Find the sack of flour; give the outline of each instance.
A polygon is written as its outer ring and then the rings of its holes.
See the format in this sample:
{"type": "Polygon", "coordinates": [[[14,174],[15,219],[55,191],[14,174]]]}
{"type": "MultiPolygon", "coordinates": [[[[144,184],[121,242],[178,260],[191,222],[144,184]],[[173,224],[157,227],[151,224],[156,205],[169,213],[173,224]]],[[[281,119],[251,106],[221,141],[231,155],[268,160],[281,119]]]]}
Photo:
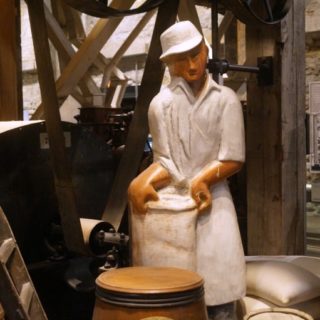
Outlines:
{"type": "Polygon", "coordinates": [[[141,214],[131,213],[131,226],[132,260],[134,266],[161,266],[174,267],[192,270],[196,271],[196,226],[198,213],[194,200],[188,195],[183,195],[172,193],[163,193],[159,192],[159,201],[148,202],[148,210],[146,214],[141,214]]]}

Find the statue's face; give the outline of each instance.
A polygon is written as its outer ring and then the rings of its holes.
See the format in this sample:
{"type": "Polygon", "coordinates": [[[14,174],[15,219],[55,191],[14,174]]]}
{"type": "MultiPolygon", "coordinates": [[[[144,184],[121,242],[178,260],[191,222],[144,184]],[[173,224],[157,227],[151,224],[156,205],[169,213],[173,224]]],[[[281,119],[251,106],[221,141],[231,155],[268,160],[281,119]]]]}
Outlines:
{"type": "Polygon", "coordinates": [[[203,41],[201,44],[189,51],[185,53],[178,54],[167,57],[169,58],[165,62],[168,64],[169,71],[172,76],[176,76],[184,78],[188,83],[192,83],[201,80],[205,73],[207,62],[207,58],[208,50],[203,41]]]}

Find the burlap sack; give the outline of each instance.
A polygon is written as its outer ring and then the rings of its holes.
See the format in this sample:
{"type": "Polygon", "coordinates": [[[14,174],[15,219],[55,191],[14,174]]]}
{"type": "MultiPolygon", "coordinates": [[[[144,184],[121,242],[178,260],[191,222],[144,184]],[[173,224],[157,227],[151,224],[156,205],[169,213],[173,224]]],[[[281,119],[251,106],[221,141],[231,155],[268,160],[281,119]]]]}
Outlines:
{"type": "Polygon", "coordinates": [[[134,266],[166,266],[175,267],[192,270],[196,271],[196,226],[198,214],[194,200],[190,197],[176,194],[160,194],[160,200],[156,202],[149,202],[147,214],[137,214],[133,212],[131,218],[132,259],[134,266]]]}

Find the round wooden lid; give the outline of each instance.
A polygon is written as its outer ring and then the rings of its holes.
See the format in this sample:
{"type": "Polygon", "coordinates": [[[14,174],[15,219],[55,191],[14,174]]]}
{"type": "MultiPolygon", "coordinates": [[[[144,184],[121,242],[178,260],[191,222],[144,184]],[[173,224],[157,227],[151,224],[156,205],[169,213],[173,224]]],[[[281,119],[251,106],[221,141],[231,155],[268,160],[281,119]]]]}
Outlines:
{"type": "Polygon", "coordinates": [[[203,281],[201,277],[194,272],[182,269],[165,267],[130,267],[124,268],[116,269],[105,272],[98,276],[96,283],[99,288],[110,291],[129,293],[143,293],[150,294],[179,292],[186,291],[198,288],[203,285],[203,281]]]}

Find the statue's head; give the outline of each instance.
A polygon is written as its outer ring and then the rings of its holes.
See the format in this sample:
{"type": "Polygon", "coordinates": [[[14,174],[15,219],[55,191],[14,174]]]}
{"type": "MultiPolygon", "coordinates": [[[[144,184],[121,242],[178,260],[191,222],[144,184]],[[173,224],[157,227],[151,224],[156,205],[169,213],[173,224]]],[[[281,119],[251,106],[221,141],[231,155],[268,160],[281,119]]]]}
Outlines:
{"type": "Polygon", "coordinates": [[[163,53],[160,58],[164,62],[168,65],[169,71],[172,76],[178,76],[183,78],[190,83],[200,80],[204,76],[207,63],[208,49],[205,44],[203,37],[194,25],[189,21],[183,21],[173,25],[165,31],[162,34],[160,38],[163,51],[163,53]]]}

